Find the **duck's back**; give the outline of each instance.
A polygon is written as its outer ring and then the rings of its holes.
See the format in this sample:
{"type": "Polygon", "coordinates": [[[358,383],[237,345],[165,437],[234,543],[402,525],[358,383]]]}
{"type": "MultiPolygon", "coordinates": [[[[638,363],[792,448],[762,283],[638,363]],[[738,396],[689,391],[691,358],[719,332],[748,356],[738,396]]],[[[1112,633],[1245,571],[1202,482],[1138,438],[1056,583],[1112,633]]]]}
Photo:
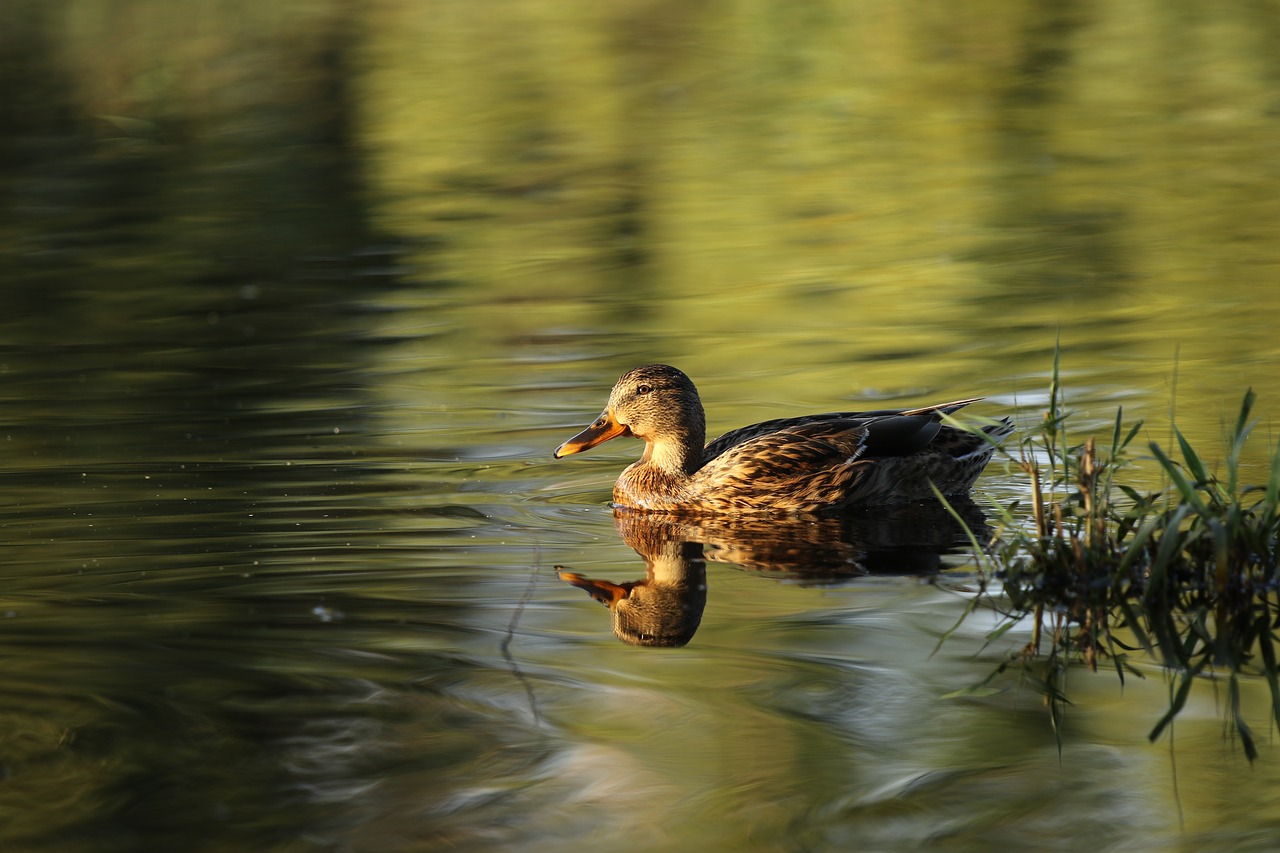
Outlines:
{"type": "Polygon", "coordinates": [[[987,437],[943,424],[940,417],[974,401],[966,400],[921,409],[821,414],[772,420],[730,431],[705,447],[702,468],[693,475],[691,484],[697,505],[713,511],[746,511],[763,509],[811,511],[860,505],[900,503],[931,499],[933,485],[946,496],[968,492],[994,451],[994,444],[1012,428],[1007,421],[983,428],[987,437]]]}

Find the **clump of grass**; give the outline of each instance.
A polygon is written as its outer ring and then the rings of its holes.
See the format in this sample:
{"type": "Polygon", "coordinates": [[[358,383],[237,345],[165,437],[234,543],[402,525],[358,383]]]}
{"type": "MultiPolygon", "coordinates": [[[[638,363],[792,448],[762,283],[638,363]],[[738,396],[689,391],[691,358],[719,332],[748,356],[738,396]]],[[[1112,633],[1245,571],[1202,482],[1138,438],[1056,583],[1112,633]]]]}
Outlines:
{"type": "Polygon", "coordinates": [[[1280,681],[1277,676],[1276,628],[1280,626],[1280,447],[1272,453],[1269,478],[1263,487],[1242,484],[1240,459],[1253,427],[1254,392],[1244,394],[1221,475],[1214,472],[1175,426],[1176,456],[1152,441],[1147,446],[1168,484],[1154,491],[1142,491],[1123,481],[1142,422],[1126,426],[1119,408],[1109,437],[1100,443],[1094,435],[1075,445],[1068,443],[1069,412],[1064,409],[1056,356],[1048,408],[1038,429],[1023,437],[1011,458],[1029,480],[1031,507],[1024,513],[1017,504],[1000,509],[1004,527],[985,551],[1001,586],[987,598],[1005,615],[992,639],[1030,617],[1033,639],[992,674],[992,678],[1014,665],[1045,697],[1056,729],[1067,701],[1065,682],[1069,666],[1082,663],[1094,670],[1106,660],[1123,680],[1127,674],[1142,675],[1129,656],[1140,650],[1159,659],[1172,673],[1170,706],[1149,734],[1154,741],[1181,711],[1197,678],[1210,674],[1226,676],[1227,715],[1250,761],[1259,753],[1240,704],[1240,678],[1261,675],[1270,686],[1272,719],[1280,726],[1280,681]]]}

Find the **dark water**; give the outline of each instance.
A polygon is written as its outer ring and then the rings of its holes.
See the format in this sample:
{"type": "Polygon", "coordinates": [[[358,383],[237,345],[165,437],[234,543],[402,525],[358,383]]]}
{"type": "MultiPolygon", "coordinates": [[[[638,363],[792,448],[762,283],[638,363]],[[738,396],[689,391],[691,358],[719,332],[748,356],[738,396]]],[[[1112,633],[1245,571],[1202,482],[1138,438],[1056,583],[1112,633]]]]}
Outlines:
{"type": "MultiPolygon", "coordinates": [[[[979,611],[940,645],[968,605],[977,577],[948,517],[871,514],[824,524],[664,526],[614,516],[606,506],[613,477],[639,450],[623,441],[555,463],[549,451],[596,415],[616,374],[642,361],[674,361],[698,381],[714,432],[778,414],[989,396],[976,414],[1038,418],[1059,338],[1068,397],[1083,428],[1108,425],[1118,404],[1164,443],[1171,409],[1197,446],[1213,448],[1247,386],[1260,394],[1255,472],[1273,438],[1280,314],[1280,130],[1274,9],[1168,10],[1140,5],[910,9],[869,4],[277,4],[99,4],[14,2],[0,9],[0,396],[0,543],[0,846],[7,850],[375,850],[1272,849],[1280,827],[1280,756],[1267,738],[1253,767],[1224,732],[1221,695],[1207,679],[1166,739],[1146,742],[1169,697],[1164,673],[1147,661],[1145,681],[1074,670],[1061,746],[1036,691],[1008,676],[969,694],[1028,633],[986,642],[995,619],[979,611]],[[635,582],[665,619],[636,625],[589,598],[635,582]],[[640,648],[618,637],[685,640],[683,648],[640,648]]],[[[1018,473],[996,462],[979,485],[979,502],[1022,497],[1018,473]]],[[[1267,732],[1267,687],[1244,687],[1254,731],[1267,732]]]]}

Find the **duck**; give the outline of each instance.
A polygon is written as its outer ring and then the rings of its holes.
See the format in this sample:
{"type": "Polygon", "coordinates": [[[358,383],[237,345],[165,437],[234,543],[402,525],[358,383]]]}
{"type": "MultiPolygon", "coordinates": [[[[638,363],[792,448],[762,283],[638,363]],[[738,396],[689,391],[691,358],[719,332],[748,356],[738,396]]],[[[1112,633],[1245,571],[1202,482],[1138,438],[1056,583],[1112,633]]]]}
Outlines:
{"type": "Polygon", "coordinates": [[[623,471],[612,489],[614,508],[681,515],[761,513],[809,513],[934,500],[936,491],[946,497],[967,495],[1002,439],[1014,429],[1008,417],[970,431],[944,422],[947,416],[984,398],[977,397],[917,408],[814,414],[774,419],[735,429],[706,444],[705,412],[696,386],[684,372],[667,364],[647,364],[624,373],[613,386],[605,408],[594,422],[554,449],[554,459],[580,453],[617,437],[632,436],[646,442],[642,457],[623,471]]]}

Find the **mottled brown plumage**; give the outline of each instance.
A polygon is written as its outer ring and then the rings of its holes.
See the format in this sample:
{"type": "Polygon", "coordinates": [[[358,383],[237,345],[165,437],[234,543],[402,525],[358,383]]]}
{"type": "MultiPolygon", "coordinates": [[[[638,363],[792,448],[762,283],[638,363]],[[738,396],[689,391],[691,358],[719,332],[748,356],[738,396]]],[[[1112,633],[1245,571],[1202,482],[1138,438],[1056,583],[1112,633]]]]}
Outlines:
{"type": "Polygon", "coordinates": [[[705,415],[696,388],[684,373],[668,365],[646,365],[625,373],[614,386],[605,409],[594,423],[556,449],[555,458],[586,450],[619,435],[632,435],[647,442],[642,459],[625,469],[614,486],[614,504],[635,509],[679,513],[727,513],[773,511],[809,512],[853,506],[909,502],[932,497],[931,482],[945,495],[966,494],[993,454],[994,445],[1013,428],[1007,419],[983,428],[986,437],[943,424],[941,419],[980,397],[916,409],[829,413],[771,420],[731,431],[705,446],[705,415]]]}

